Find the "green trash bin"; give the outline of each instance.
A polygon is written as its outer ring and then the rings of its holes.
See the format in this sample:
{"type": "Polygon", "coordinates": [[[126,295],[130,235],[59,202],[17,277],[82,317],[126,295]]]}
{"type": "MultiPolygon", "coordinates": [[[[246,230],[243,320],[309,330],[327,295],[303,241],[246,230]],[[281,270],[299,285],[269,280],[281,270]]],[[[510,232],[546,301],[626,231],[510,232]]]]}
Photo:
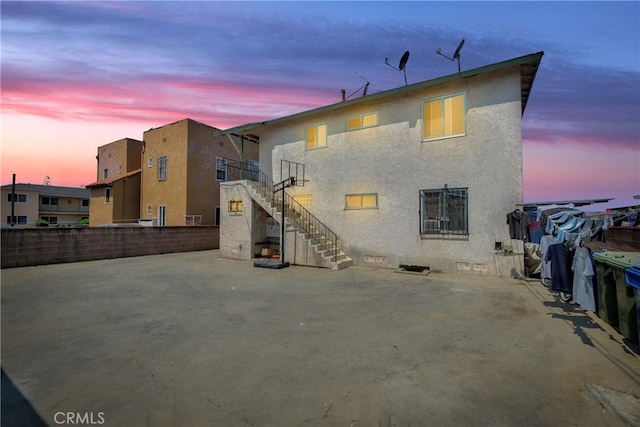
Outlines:
{"type": "Polygon", "coordinates": [[[636,342],[640,343],[640,265],[637,265],[625,271],[625,277],[627,285],[633,288],[635,293],[636,301],[636,314],[638,337],[637,336],[638,341],[636,342]]]}
{"type": "Polygon", "coordinates": [[[595,263],[595,270],[597,282],[598,316],[609,325],[616,327],[618,326],[618,312],[616,291],[615,280],[613,274],[613,269],[608,262],[608,258],[613,255],[611,252],[605,251],[603,252],[594,252],[593,256],[595,263]]]}
{"type": "MultiPolygon", "coordinates": [[[[610,268],[610,272],[603,271],[605,287],[615,287],[615,292],[617,311],[617,324],[619,332],[627,339],[636,343],[638,338],[635,289],[627,285],[625,275],[625,271],[636,265],[640,264],[640,252],[618,252],[608,251],[603,253],[594,254],[595,259],[605,263],[610,268]]],[[[600,276],[598,276],[598,284],[600,284],[600,276]]]]}

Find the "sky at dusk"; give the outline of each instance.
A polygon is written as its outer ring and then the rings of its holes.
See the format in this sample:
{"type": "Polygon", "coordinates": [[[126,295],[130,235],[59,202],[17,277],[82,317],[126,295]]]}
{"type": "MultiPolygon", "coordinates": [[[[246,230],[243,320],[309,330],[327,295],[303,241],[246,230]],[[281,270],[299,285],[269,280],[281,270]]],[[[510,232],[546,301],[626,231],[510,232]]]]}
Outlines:
{"type": "Polygon", "coordinates": [[[639,203],[632,196],[640,194],[640,2],[176,2],[154,1],[61,2],[1,1],[1,20],[2,184],[10,184],[14,172],[18,182],[41,184],[48,175],[52,185],[81,187],[96,180],[96,148],[124,137],[142,139],[144,131],[189,117],[221,129],[284,116],[340,101],[340,88],[350,95],[370,81],[369,94],[405,85],[402,74],[385,65],[385,57],[395,64],[406,49],[412,52],[405,73],[410,84],[457,72],[457,65],[436,54],[438,46],[450,57],[461,38],[466,40],[460,56],[463,71],[537,52],[545,51],[523,119],[524,175],[525,202],[615,197],[611,204],[594,206],[596,210],[639,203]]]}

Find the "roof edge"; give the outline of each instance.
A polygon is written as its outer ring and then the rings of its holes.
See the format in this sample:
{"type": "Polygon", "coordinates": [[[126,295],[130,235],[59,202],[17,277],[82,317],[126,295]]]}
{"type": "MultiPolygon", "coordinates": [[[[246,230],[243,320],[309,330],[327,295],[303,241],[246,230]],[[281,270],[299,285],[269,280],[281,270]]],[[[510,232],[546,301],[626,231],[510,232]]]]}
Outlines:
{"type": "MultiPolygon", "coordinates": [[[[534,80],[540,63],[545,51],[538,51],[538,52],[483,66],[469,70],[451,74],[391,89],[365,96],[335,103],[277,118],[268,120],[249,123],[219,131],[221,135],[233,133],[239,133],[267,125],[272,125],[291,120],[296,120],[311,115],[335,109],[342,107],[396,95],[411,90],[416,90],[449,82],[461,78],[467,78],[515,66],[531,63],[534,69],[532,76],[534,80]]],[[[526,100],[523,100],[523,114],[526,100]]]]}

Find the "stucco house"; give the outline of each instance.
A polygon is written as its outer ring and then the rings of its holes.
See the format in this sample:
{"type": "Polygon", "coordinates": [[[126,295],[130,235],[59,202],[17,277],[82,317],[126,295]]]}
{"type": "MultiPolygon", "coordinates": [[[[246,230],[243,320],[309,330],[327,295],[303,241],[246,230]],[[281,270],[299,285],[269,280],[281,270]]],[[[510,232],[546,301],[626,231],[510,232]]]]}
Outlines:
{"type": "Polygon", "coordinates": [[[284,181],[297,184],[285,189],[285,261],[298,264],[337,268],[353,264],[391,268],[406,265],[427,266],[434,271],[504,274],[504,259],[498,259],[497,248],[512,247],[504,216],[522,202],[523,187],[521,122],[543,54],[539,52],[509,60],[349,100],[284,117],[225,130],[225,134],[250,135],[259,141],[260,172],[248,173],[248,167],[238,164],[235,181],[222,184],[220,204],[224,207],[221,218],[220,249],[223,256],[242,259],[254,258],[275,237],[274,222],[281,222],[282,201],[270,186],[284,181]]]}
{"type": "Polygon", "coordinates": [[[219,129],[188,118],[144,132],[143,141],[140,194],[140,221],[149,223],[156,226],[213,225],[220,224],[219,183],[227,179],[227,161],[248,161],[257,168],[258,148],[250,137],[237,138],[232,135],[223,135],[219,129]]]}
{"type": "Polygon", "coordinates": [[[95,226],[108,224],[137,223],[140,210],[140,186],[142,142],[128,137],[123,139],[98,147],[97,162],[97,172],[96,181],[86,186],[91,191],[90,218],[90,226],[95,226]]]}
{"type": "Polygon", "coordinates": [[[13,193],[14,186],[10,184],[1,186],[2,198],[1,206],[2,216],[2,226],[32,227],[36,226],[38,220],[45,221],[50,226],[76,226],[80,220],[89,218],[90,210],[89,190],[82,188],[32,184],[28,183],[15,183],[15,193],[13,193]]]}

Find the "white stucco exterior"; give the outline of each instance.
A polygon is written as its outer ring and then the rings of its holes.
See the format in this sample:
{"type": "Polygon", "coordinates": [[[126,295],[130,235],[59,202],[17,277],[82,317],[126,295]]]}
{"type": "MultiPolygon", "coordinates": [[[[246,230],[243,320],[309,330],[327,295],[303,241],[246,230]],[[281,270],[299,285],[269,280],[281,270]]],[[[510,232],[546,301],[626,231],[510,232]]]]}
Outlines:
{"type": "Polygon", "coordinates": [[[391,91],[388,96],[368,97],[355,102],[275,120],[250,131],[260,137],[259,167],[276,182],[281,181],[281,160],[305,164],[305,186],[289,188],[290,193],[311,195],[310,211],[340,236],[340,246],[357,264],[393,268],[401,264],[428,266],[434,270],[501,274],[503,261],[496,258],[496,241],[511,245],[505,215],[522,202],[523,191],[521,118],[523,113],[521,67],[516,64],[469,76],[464,76],[429,85],[413,85],[391,91]],[[468,199],[468,236],[442,236],[420,233],[420,191],[445,188],[466,188],[468,199]],[[465,101],[465,135],[433,140],[423,140],[422,101],[463,92],[465,101]],[[328,130],[327,147],[315,149],[306,149],[305,128],[320,123],[326,123],[328,130]],[[378,200],[376,209],[345,209],[345,194],[376,193],[378,200]],[[372,112],[378,113],[378,126],[346,131],[346,117],[372,112]]]}

